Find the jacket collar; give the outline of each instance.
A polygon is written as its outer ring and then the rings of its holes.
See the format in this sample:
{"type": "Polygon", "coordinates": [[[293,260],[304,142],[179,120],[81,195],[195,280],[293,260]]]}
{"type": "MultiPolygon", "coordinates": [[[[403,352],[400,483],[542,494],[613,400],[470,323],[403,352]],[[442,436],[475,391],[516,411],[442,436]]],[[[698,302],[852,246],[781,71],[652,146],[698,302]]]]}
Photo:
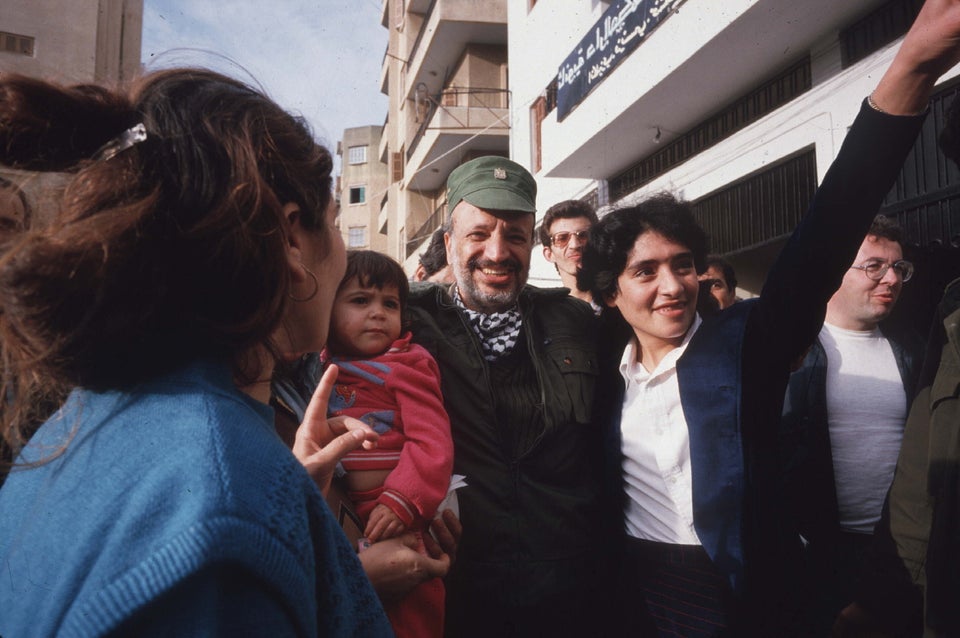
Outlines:
{"type": "MultiPolygon", "coordinates": [[[[418,282],[411,284],[410,294],[411,298],[432,298],[437,308],[457,308],[452,296],[455,284],[439,284],[418,282]]],[[[526,284],[522,289],[518,298],[518,303],[522,314],[527,315],[535,304],[544,299],[557,299],[569,296],[567,288],[540,288],[526,284]]]]}

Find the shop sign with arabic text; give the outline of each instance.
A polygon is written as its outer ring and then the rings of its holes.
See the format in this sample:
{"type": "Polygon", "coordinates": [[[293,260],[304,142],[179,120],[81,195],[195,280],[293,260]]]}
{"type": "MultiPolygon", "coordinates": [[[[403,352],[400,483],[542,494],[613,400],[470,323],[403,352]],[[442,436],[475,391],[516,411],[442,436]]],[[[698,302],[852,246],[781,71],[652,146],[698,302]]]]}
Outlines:
{"type": "Polygon", "coordinates": [[[562,121],[609,73],[639,45],[648,34],[680,4],[683,0],[619,0],[611,5],[578,46],[566,59],[558,71],[558,92],[557,99],[558,121],[562,121]]]}

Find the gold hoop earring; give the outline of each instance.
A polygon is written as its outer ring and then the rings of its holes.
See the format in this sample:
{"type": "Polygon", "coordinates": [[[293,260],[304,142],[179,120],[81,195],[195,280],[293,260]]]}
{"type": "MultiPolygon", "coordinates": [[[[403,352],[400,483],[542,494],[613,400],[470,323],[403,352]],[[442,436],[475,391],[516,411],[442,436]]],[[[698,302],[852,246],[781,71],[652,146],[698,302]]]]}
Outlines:
{"type": "Polygon", "coordinates": [[[317,294],[319,290],[319,281],[315,274],[309,269],[303,266],[304,271],[309,275],[312,280],[314,286],[312,292],[307,296],[303,298],[299,298],[290,293],[287,294],[291,300],[295,302],[305,302],[314,298],[317,294]]]}

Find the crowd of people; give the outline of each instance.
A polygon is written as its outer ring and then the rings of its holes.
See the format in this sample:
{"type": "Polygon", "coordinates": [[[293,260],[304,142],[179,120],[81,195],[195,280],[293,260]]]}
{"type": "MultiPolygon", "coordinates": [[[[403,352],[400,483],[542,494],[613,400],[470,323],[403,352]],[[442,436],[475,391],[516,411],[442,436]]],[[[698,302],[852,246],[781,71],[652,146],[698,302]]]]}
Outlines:
{"type": "MultiPolygon", "coordinates": [[[[394,260],[370,251],[347,252],[336,223],[331,156],[304,125],[254,88],[209,70],[174,69],[150,73],[125,90],[56,84],[11,74],[0,75],[0,166],[67,176],[56,209],[39,216],[16,183],[0,181],[0,418],[4,483],[0,491],[0,635],[493,636],[960,636],[960,413],[960,294],[956,281],[945,290],[928,343],[884,324],[915,269],[904,257],[899,229],[876,213],[918,135],[935,81],[960,60],[960,0],[927,0],[886,73],[864,103],[809,208],[771,269],[759,297],[740,301],[734,269],[713,254],[689,204],[666,192],[602,215],[578,200],[554,204],[536,229],[537,183],[528,170],[505,157],[480,157],[461,164],[447,178],[448,219],[423,255],[413,284],[394,260]],[[566,287],[547,289],[526,285],[536,239],[566,287]]],[[[960,106],[949,114],[942,150],[960,160],[960,106]]]]}

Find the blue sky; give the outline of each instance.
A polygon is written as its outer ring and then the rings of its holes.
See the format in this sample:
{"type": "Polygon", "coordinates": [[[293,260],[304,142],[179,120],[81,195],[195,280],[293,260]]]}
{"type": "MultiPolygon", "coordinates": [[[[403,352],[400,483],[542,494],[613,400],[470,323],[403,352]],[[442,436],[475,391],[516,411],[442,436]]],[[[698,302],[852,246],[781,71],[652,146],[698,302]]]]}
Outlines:
{"type": "Polygon", "coordinates": [[[317,138],[333,151],[345,128],[368,125],[383,125],[388,101],[379,91],[379,74],[388,34],[380,24],[381,0],[275,0],[271,2],[251,0],[144,0],[142,60],[147,69],[183,65],[205,66],[258,85],[287,110],[303,115],[310,123],[317,138]]]}

